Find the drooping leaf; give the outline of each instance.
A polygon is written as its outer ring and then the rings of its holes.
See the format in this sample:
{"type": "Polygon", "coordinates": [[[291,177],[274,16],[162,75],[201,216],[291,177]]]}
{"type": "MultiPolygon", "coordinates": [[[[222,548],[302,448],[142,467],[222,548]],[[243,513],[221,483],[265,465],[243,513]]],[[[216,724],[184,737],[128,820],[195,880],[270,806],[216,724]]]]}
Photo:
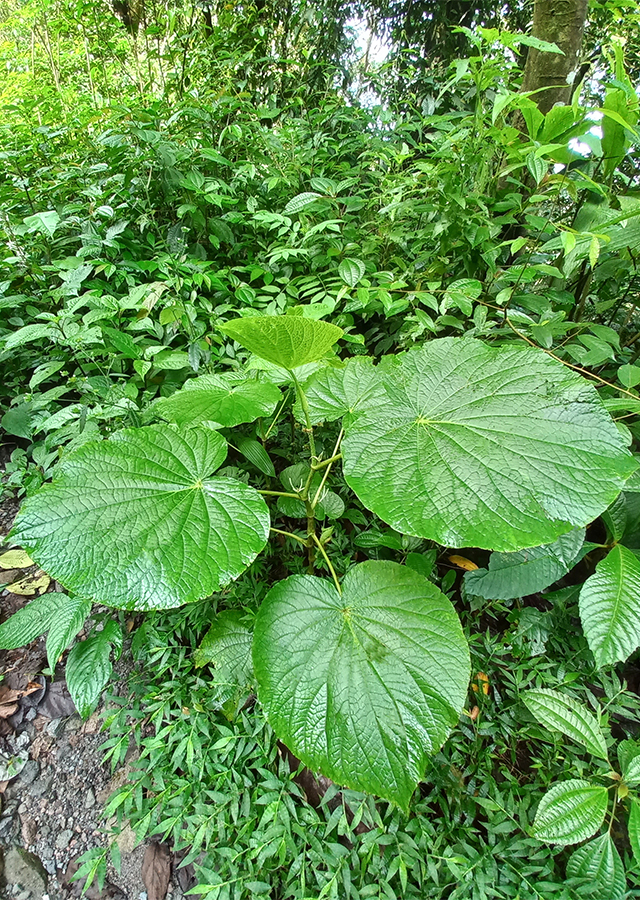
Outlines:
{"type": "Polygon", "coordinates": [[[606,787],[593,785],[582,779],[572,779],[552,785],[541,800],[533,824],[533,834],[539,840],[562,845],[577,843],[591,837],[603,823],[607,808],[608,794],[606,787]]]}
{"type": "Polygon", "coordinates": [[[35,560],[63,584],[81,596],[109,605],[127,609],[171,608],[204,597],[238,577],[264,547],[269,531],[269,512],[264,500],[254,489],[235,479],[209,476],[225,460],[227,444],[218,432],[200,427],[181,432],[173,426],[151,426],[120,431],[108,441],[88,444],[65,458],[56,480],[25,501],[15,525],[15,540],[27,548],[35,560]]]}
{"type": "Polygon", "coordinates": [[[617,543],[597,566],[594,574],[585,581],[580,593],[579,606],[582,625],[589,645],[599,666],[625,660],[640,644],[640,560],[635,552],[617,543]]]}
{"type": "Polygon", "coordinates": [[[66,602],[57,612],[51,622],[47,637],[46,646],[48,665],[51,670],[55,670],[57,662],[62,654],[70,645],[91,612],[92,604],[89,600],[67,597],[66,602]]]}
{"type": "Polygon", "coordinates": [[[257,441],[244,436],[234,437],[235,444],[242,455],[260,471],[270,477],[275,477],[275,469],[269,455],[262,444],[257,441]]]}
{"type": "Polygon", "coordinates": [[[281,392],[276,385],[240,378],[230,375],[204,375],[186,382],[183,388],[168,398],[162,398],[154,404],[153,409],[158,415],[182,426],[192,426],[206,421],[215,423],[221,427],[232,427],[242,423],[252,422],[259,417],[272,415],[281,397],[281,392]]]}
{"type": "Polygon", "coordinates": [[[329,323],[300,316],[251,316],[230,321],[221,326],[221,330],[259,357],[289,370],[305,364],[321,359],[342,335],[342,329],[329,323]]]}
{"type": "Polygon", "coordinates": [[[52,333],[52,328],[50,324],[46,324],[34,323],[21,327],[7,336],[4,340],[4,348],[7,350],[16,348],[25,344],[43,337],[49,337],[52,333]]]}
{"type": "Polygon", "coordinates": [[[585,528],[577,528],[566,534],[561,536],[553,543],[512,553],[491,553],[488,569],[478,569],[464,576],[466,590],[471,594],[492,600],[503,599],[513,599],[542,591],[569,571],[575,563],[584,542],[585,528]]]}
{"type": "MultiPolygon", "coordinates": [[[[603,513],[601,517],[606,527],[611,539],[612,543],[620,541],[624,536],[627,525],[627,504],[624,492],[621,492],[618,496],[603,513]]],[[[625,483],[625,491],[628,487],[625,483]]]]}
{"type": "MultiPolygon", "coordinates": [[[[310,419],[312,426],[321,422],[331,422],[349,413],[359,412],[374,409],[386,401],[387,396],[382,377],[370,358],[356,357],[348,360],[344,367],[326,367],[315,373],[304,386],[310,413],[310,419]]],[[[293,408],[298,421],[304,421],[304,415],[298,400],[293,408]]]]}
{"type": "Polygon", "coordinates": [[[567,864],[567,876],[576,878],[581,877],[585,879],[585,895],[596,900],[622,900],[626,892],[626,878],[624,865],[609,833],[604,833],[573,852],[567,864]]]}
{"type": "Polygon", "coordinates": [[[30,403],[23,403],[10,409],[4,414],[0,420],[0,425],[5,432],[12,435],[30,440],[33,433],[33,409],[30,403]]]}
{"type": "Polygon", "coordinates": [[[636,799],[632,799],[631,803],[628,826],[629,839],[636,865],[640,867],[640,804],[636,799]]]}
{"type": "Polygon", "coordinates": [[[235,685],[244,687],[252,684],[253,678],[252,647],[253,633],[243,622],[242,614],[236,610],[226,610],[218,614],[194,655],[194,663],[198,668],[211,663],[218,671],[218,675],[223,677],[235,685]]]}
{"type": "Polygon", "coordinates": [[[51,592],[38,597],[19,610],[0,626],[0,649],[13,649],[26,645],[47,631],[55,617],[68,600],[67,595],[57,592],[51,592]]]}
{"type": "Polygon", "coordinates": [[[385,368],[389,403],[348,420],[343,448],[345,479],[365,505],[400,532],[432,539],[447,546],[473,546],[510,552],[551,542],[574,527],[588,524],[608,506],[636,466],[624,440],[589,383],[539,350],[516,347],[491,347],[473,339],[444,339],[429,341],[424,347],[407,353],[385,368]]]}
{"type": "Polygon", "coordinates": [[[603,733],[596,718],[587,707],[557,691],[549,689],[536,689],[526,691],[522,696],[523,701],[532,714],[546,727],[560,731],[584,746],[597,757],[607,761],[608,757],[607,748],[603,733]]]}
{"type": "Polygon", "coordinates": [[[623,777],[626,783],[631,786],[635,786],[640,783],[640,742],[629,740],[623,740],[618,744],[617,751],[623,777]]]}
{"type": "Polygon", "coordinates": [[[312,769],[319,769],[338,784],[380,795],[407,809],[412,794],[425,769],[428,754],[436,752],[458,720],[470,676],[469,653],[458,618],[449,600],[432,584],[413,570],[392,562],[371,562],[356,565],[345,575],[341,596],[330,581],[310,576],[293,576],[273,586],[261,606],[256,619],[253,654],[259,697],[279,738],[312,769]]]}
{"type": "Polygon", "coordinates": [[[322,198],[322,195],[316,192],[302,192],[291,199],[285,207],[284,212],[285,215],[296,214],[306,207],[313,203],[317,200],[322,198]]]}
{"type": "Polygon", "coordinates": [[[87,639],[74,645],[68,656],[65,671],[65,675],[69,692],[78,711],[83,718],[88,718],[96,706],[102,691],[110,678],[112,670],[111,653],[113,644],[121,643],[122,637],[118,624],[110,619],[102,630],[92,632],[87,639]]]}
{"type": "Polygon", "coordinates": [[[338,273],[340,277],[348,286],[352,288],[356,287],[364,275],[366,270],[365,263],[358,259],[351,259],[347,258],[341,262],[338,268],[338,273]]]}

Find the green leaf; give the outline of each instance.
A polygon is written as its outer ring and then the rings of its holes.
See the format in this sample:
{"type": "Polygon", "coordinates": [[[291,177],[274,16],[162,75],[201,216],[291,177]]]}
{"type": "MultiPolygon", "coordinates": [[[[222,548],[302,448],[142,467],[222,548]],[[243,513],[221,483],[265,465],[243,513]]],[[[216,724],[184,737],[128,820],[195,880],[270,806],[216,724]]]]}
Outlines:
{"type": "Polygon", "coordinates": [[[523,701],[532,714],[547,728],[556,729],[568,736],[588,749],[593,755],[604,760],[609,759],[605,739],[597,719],[583,704],[557,691],[549,689],[527,690],[522,696],[523,701]]]}
{"type": "Polygon", "coordinates": [[[640,783],[640,743],[630,740],[623,740],[618,744],[617,751],[623,777],[625,782],[630,786],[634,786],[640,783]]]}
{"type": "Polygon", "coordinates": [[[640,595],[640,561],[633,551],[619,544],[611,549],[609,553],[596,567],[596,571],[584,584],[580,593],[579,606],[583,629],[598,666],[624,661],[640,644],[640,605],[637,600],[640,595]]]}
{"type": "MultiPolygon", "coordinates": [[[[303,387],[309,407],[311,425],[333,421],[349,413],[360,412],[376,408],[385,401],[387,396],[381,375],[371,359],[364,357],[356,357],[348,360],[344,367],[326,367],[313,374],[303,387]]],[[[298,400],[294,407],[295,417],[302,422],[306,421],[298,400]]]]}
{"type": "Polygon", "coordinates": [[[296,214],[306,207],[313,203],[318,199],[322,199],[322,195],[315,192],[302,192],[291,199],[285,207],[284,212],[285,215],[296,214]]]}
{"type": "Polygon", "coordinates": [[[242,612],[234,610],[226,610],[219,613],[194,655],[194,664],[197,668],[211,663],[218,671],[218,680],[222,678],[231,684],[243,687],[251,685],[253,681],[252,646],[253,632],[242,623],[242,612]]]}
{"type": "Polygon", "coordinates": [[[355,288],[366,272],[366,266],[360,259],[345,259],[340,264],[338,268],[338,273],[341,279],[351,288],[355,288]]]}
{"type": "Polygon", "coordinates": [[[30,233],[41,232],[45,234],[51,239],[54,235],[57,227],[61,220],[59,214],[54,210],[44,212],[36,213],[27,217],[23,220],[30,233]]]}
{"type": "MultiPolygon", "coordinates": [[[[621,493],[602,515],[602,519],[606,527],[612,543],[620,541],[623,537],[625,533],[627,525],[627,503],[623,492],[621,493]]],[[[624,488],[627,489],[627,484],[624,488]]]]}
{"type": "Polygon", "coordinates": [[[0,424],[6,433],[30,440],[32,436],[33,430],[32,418],[33,416],[33,407],[27,403],[23,403],[13,408],[11,408],[0,418],[0,424]]]}
{"type": "Polygon", "coordinates": [[[365,505],[401,533],[428,538],[450,547],[472,546],[509,552],[551,542],[575,526],[587,525],[611,503],[636,465],[613,421],[603,408],[593,385],[543,352],[532,348],[488,346],[478,340],[445,338],[428,342],[423,348],[406,353],[384,367],[389,403],[347,420],[343,450],[345,479],[365,505]]]}
{"type": "Polygon", "coordinates": [[[585,528],[579,528],[561,536],[553,543],[512,553],[491,553],[488,569],[480,569],[464,574],[465,589],[471,594],[492,600],[517,598],[542,591],[568,572],[576,562],[585,537],[585,528]]]}
{"type": "Polygon", "coordinates": [[[48,665],[51,670],[55,670],[58,659],[69,646],[82,627],[91,611],[92,605],[91,601],[83,599],[66,597],[66,602],[57,612],[51,623],[47,637],[46,646],[48,665]]]}
{"type": "Polygon", "coordinates": [[[626,893],[626,878],[624,865],[609,833],[605,833],[574,851],[567,864],[567,875],[572,878],[582,878],[586,880],[584,890],[585,895],[596,900],[622,900],[626,893]]]}
{"type": "Polygon", "coordinates": [[[256,619],[253,654],[259,697],[279,738],[312,769],[319,769],[338,784],[379,795],[407,809],[413,791],[424,773],[428,755],[437,751],[457,722],[467,689],[470,671],[468,648],[456,612],[445,596],[417,572],[392,562],[371,562],[356,565],[345,575],[341,596],[330,581],[310,576],[293,576],[273,586],[262,603],[256,619]]]}
{"type": "Polygon", "coordinates": [[[640,804],[636,799],[632,799],[628,824],[629,839],[636,866],[640,866],[640,804]]]}
{"type": "Polygon", "coordinates": [[[110,606],[138,610],[174,607],[203,598],[237,578],[264,547],[269,533],[269,511],[263,499],[252,487],[231,478],[208,477],[226,458],[227,444],[218,432],[203,427],[180,431],[173,426],[151,426],[123,430],[107,441],[87,444],[67,457],[58,468],[58,478],[25,501],[15,524],[15,538],[47,572],[79,595],[110,606]]]}
{"type": "Polygon", "coordinates": [[[113,620],[109,620],[101,631],[95,631],[84,641],[77,643],[71,650],[67,659],[65,675],[69,692],[78,711],[83,718],[88,718],[96,706],[102,691],[108,682],[112,672],[111,653],[113,641],[121,641],[121,635],[117,634],[119,627],[113,620]]]}
{"type": "Polygon", "coordinates": [[[539,840],[564,846],[585,840],[593,835],[603,823],[607,808],[608,796],[607,787],[590,785],[587,781],[580,779],[572,779],[553,785],[543,797],[538,807],[533,825],[533,834],[539,840]]]}
{"type": "Polygon", "coordinates": [[[632,388],[640,384],[640,367],[628,364],[619,367],[617,373],[619,381],[627,388],[632,388]]]}
{"type": "Polygon", "coordinates": [[[41,324],[37,323],[24,326],[16,330],[4,339],[4,349],[7,350],[16,348],[34,340],[44,337],[50,337],[52,332],[50,324],[41,324]]]}
{"type": "Polygon", "coordinates": [[[263,445],[257,441],[244,436],[239,436],[234,438],[237,448],[244,457],[260,471],[270,477],[275,477],[275,469],[271,460],[263,445]]]}
{"type": "Polygon", "coordinates": [[[153,410],[159,415],[182,426],[196,425],[206,421],[215,423],[218,427],[230,427],[254,421],[258,417],[271,415],[282,397],[280,389],[275,385],[230,375],[205,375],[187,381],[183,388],[168,398],[163,398],[154,403],[153,410]]]}
{"type": "Polygon", "coordinates": [[[29,643],[47,631],[56,616],[69,599],[65,594],[56,592],[46,593],[30,602],[11,616],[8,620],[0,625],[0,649],[15,649],[29,643]]]}
{"type": "Polygon", "coordinates": [[[341,329],[329,323],[300,316],[251,316],[230,321],[221,326],[221,330],[259,357],[289,370],[322,358],[343,333],[341,329]]]}

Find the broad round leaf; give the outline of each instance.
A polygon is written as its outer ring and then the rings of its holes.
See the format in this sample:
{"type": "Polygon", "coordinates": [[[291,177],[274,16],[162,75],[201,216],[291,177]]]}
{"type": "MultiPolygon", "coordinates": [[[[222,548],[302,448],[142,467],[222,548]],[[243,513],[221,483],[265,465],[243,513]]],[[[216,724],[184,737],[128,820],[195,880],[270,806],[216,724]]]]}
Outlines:
{"type": "Polygon", "coordinates": [[[626,879],[624,865],[609,833],[601,835],[574,851],[567,864],[567,875],[572,878],[582,877],[586,880],[584,893],[586,897],[593,897],[597,900],[622,900],[626,893],[626,879]]]}
{"type": "Polygon", "coordinates": [[[343,333],[342,329],[329,323],[300,316],[255,316],[240,318],[227,322],[220,329],[259,357],[289,370],[322,358],[343,333]]]}
{"type": "Polygon", "coordinates": [[[282,398],[279,388],[272,384],[225,375],[204,375],[186,382],[182,389],[169,397],[158,400],[153,406],[153,410],[157,415],[183,426],[196,425],[206,421],[215,423],[221,427],[232,427],[242,423],[252,422],[259,417],[271,415],[282,398]]]}
{"type": "Polygon", "coordinates": [[[274,586],[263,601],[256,620],[253,655],[259,697],[278,736],[312,769],[318,769],[339,784],[376,794],[407,808],[412,794],[424,772],[428,756],[439,748],[458,721],[468,685],[470,670],[469,655],[458,617],[448,599],[421,575],[396,563],[371,561],[355,566],[345,576],[340,596],[331,581],[310,576],[293,576],[274,586]]]}
{"type": "Polygon", "coordinates": [[[584,584],[580,592],[579,609],[584,632],[597,664],[601,666],[625,660],[640,644],[640,560],[634,551],[617,543],[596,567],[596,571],[584,584]]]}
{"type": "MultiPolygon", "coordinates": [[[[304,390],[308,403],[311,425],[322,422],[330,422],[342,417],[348,413],[361,412],[375,408],[385,403],[387,396],[381,375],[371,359],[364,357],[355,357],[347,361],[346,365],[339,367],[325,367],[317,372],[305,383],[304,390]]],[[[306,421],[299,400],[294,407],[296,418],[302,422],[306,421]]]]}
{"type": "Polygon", "coordinates": [[[208,477],[225,459],[228,446],[219,433],[203,427],[180,432],[173,426],[152,426],[121,431],[108,441],[87,444],[67,458],[59,468],[58,478],[26,501],[15,524],[15,537],[42,567],[63,584],[80,595],[110,606],[138,610],[175,607],[205,597],[237,577],[262,550],[269,534],[269,514],[265,502],[254,489],[234,479],[208,477]]]}
{"type": "Polygon", "coordinates": [[[571,779],[552,786],[540,801],[533,825],[533,834],[539,840],[562,845],[567,845],[580,842],[590,837],[601,827],[607,810],[608,794],[606,787],[592,785],[581,779],[571,779]]]}
{"type": "Polygon", "coordinates": [[[597,757],[604,760],[608,760],[608,752],[603,733],[595,716],[582,704],[557,691],[549,689],[534,689],[525,692],[522,696],[523,701],[532,714],[546,727],[560,731],[584,746],[597,757]]]}
{"type": "Polygon", "coordinates": [[[493,553],[490,558],[488,569],[480,569],[464,574],[465,589],[471,594],[488,599],[511,599],[525,596],[544,590],[569,571],[576,562],[584,541],[585,529],[579,528],[559,537],[554,543],[510,553],[493,553]]]}
{"type": "Polygon", "coordinates": [[[588,524],[610,504],[636,466],[621,435],[589,383],[538,349],[514,347],[494,348],[474,339],[446,339],[432,341],[385,367],[389,404],[347,420],[343,450],[345,479],[365,505],[400,532],[432,539],[448,546],[473,546],[509,552],[551,542],[574,527],[588,524]]]}
{"type": "Polygon", "coordinates": [[[366,272],[366,266],[361,260],[348,258],[342,261],[338,268],[338,274],[345,284],[352,288],[356,287],[366,272]]]}

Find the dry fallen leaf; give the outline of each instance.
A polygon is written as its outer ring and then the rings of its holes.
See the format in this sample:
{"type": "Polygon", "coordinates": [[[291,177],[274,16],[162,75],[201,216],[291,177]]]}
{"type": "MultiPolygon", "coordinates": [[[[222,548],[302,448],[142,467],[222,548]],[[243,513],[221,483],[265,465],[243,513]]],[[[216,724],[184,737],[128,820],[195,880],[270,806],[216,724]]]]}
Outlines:
{"type": "Polygon", "coordinates": [[[0,555],[0,568],[5,569],[19,569],[26,568],[34,564],[33,561],[24,550],[18,549],[13,549],[0,555]]]}
{"type": "Polygon", "coordinates": [[[147,893],[148,900],[164,900],[166,895],[170,878],[170,852],[167,844],[152,842],[147,846],[142,865],[142,877],[147,893]]]}
{"type": "Polygon", "coordinates": [[[448,558],[451,563],[467,571],[473,571],[479,568],[475,563],[468,559],[459,555],[452,555],[448,557],[448,558]]]}
{"type": "Polygon", "coordinates": [[[41,570],[37,570],[34,574],[23,577],[22,579],[7,586],[7,590],[15,594],[22,596],[32,596],[44,593],[49,587],[51,580],[49,576],[41,570]]]}

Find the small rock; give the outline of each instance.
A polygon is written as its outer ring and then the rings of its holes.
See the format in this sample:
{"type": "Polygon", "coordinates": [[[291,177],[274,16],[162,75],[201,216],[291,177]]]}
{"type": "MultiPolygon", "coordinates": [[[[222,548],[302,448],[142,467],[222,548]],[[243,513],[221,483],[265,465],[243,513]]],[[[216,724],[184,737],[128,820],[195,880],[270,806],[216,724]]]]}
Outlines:
{"type": "Polygon", "coordinates": [[[61,732],[64,726],[64,720],[61,718],[53,718],[45,725],[44,729],[46,733],[55,737],[61,732]]]}
{"type": "Polygon", "coordinates": [[[56,849],[63,850],[67,848],[73,836],[73,833],[71,829],[65,829],[56,837],[55,844],[56,849]]]}
{"type": "Polygon", "coordinates": [[[29,708],[25,714],[25,718],[30,722],[34,720],[37,716],[37,712],[35,708],[31,707],[32,708],[29,708]]]}
{"type": "Polygon", "coordinates": [[[87,809],[91,808],[95,805],[96,801],[95,795],[92,789],[89,789],[85,795],[84,806],[87,809]]]}
{"type": "Polygon", "coordinates": [[[126,825],[117,837],[116,842],[120,850],[121,854],[131,853],[136,845],[137,839],[135,833],[130,825],[126,825]]]}
{"type": "Polygon", "coordinates": [[[45,775],[33,783],[30,787],[29,793],[35,798],[39,798],[49,793],[53,780],[53,775],[45,775]]]}
{"type": "Polygon", "coordinates": [[[4,875],[7,885],[19,885],[20,892],[26,892],[27,900],[41,900],[47,886],[47,873],[41,861],[38,857],[22,848],[17,847],[9,849],[5,855],[5,870],[4,875]]]}
{"type": "Polygon", "coordinates": [[[37,822],[36,819],[28,815],[23,815],[21,818],[21,829],[23,842],[26,847],[28,847],[35,843],[38,830],[37,822]]]}
{"type": "Polygon", "coordinates": [[[23,785],[30,785],[37,779],[40,773],[40,764],[35,760],[30,760],[27,761],[20,774],[20,780],[23,785]]]}

